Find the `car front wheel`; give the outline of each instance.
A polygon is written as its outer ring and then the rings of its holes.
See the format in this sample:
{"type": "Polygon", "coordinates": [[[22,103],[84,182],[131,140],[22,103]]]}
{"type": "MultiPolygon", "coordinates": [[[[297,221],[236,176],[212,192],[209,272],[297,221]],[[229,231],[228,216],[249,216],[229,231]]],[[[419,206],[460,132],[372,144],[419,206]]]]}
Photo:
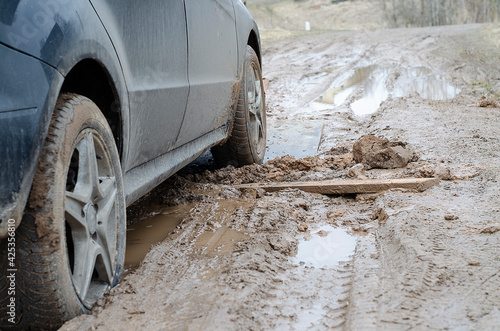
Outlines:
{"type": "Polygon", "coordinates": [[[18,283],[22,309],[18,326],[45,329],[57,327],[67,320],[89,311],[98,298],[107,290],[118,283],[122,274],[125,252],[126,220],[124,191],[119,157],[111,130],[106,120],[96,105],[85,97],[73,94],[66,94],[59,97],[35,176],[27,207],[21,224],[17,231],[17,251],[19,275],[18,283]]]}

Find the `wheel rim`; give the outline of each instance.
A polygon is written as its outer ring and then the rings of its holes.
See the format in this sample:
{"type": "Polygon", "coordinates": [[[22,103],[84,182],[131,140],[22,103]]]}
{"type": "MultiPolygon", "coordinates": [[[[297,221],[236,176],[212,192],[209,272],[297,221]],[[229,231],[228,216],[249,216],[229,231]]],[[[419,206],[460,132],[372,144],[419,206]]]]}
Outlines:
{"type": "Polygon", "coordinates": [[[247,76],[247,95],[249,114],[250,137],[251,145],[257,147],[257,153],[260,153],[265,144],[265,119],[263,99],[263,94],[260,76],[253,64],[250,71],[247,76]]]}
{"type": "Polygon", "coordinates": [[[87,308],[91,308],[93,304],[113,283],[114,273],[116,266],[116,249],[118,230],[118,199],[116,179],[109,151],[97,132],[91,129],[86,129],[78,136],[68,172],[65,195],[65,207],[66,237],[67,249],[73,284],[77,294],[81,301],[87,308]]]}

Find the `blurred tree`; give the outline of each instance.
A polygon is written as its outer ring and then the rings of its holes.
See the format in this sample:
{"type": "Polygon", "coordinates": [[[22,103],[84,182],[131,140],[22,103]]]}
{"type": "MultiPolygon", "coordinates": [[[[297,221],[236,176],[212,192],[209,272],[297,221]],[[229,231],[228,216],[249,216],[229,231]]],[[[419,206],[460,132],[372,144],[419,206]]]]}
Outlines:
{"type": "Polygon", "coordinates": [[[384,11],[386,20],[393,27],[431,26],[454,24],[494,22],[499,20],[500,8],[500,0],[378,0],[384,11]]]}

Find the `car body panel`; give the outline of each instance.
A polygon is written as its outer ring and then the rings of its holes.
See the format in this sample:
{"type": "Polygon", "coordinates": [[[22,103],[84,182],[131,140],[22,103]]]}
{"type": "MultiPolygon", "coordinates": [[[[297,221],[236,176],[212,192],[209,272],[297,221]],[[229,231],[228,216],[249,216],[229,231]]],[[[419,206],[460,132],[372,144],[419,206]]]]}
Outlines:
{"type": "Polygon", "coordinates": [[[12,218],[18,225],[27,199],[36,164],[33,160],[37,158],[43,144],[44,130],[50,118],[47,114],[47,109],[53,109],[56,100],[47,93],[53,86],[62,82],[63,77],[53,68],[38,60],[0,44],[0,70],[1,74],[0,80],[0,136],[0,238],[7,235],[7,221],[12,218]],[[20,67],[24,69],[21,71],[15,70],[20,67]]]}
{"type": "Polygon", "coordinates": [[[111,39],[121,63],[128,91],[130,107],[130,135],[135,138],[129,142],[129,159],[122,165],[125,171],[166,153],[173,148],[183,119],[189,90],[187,74],[187,47],[186,24],[183,0],[167,1],[149,1],[122,0],[91,0],[92,4],[104,25],[111,39]],[[145,24],[152,21],[157,24],[145,24]]]}
{"type": "Polygon", "coordinates": [[[262,68],[262,61],[260,44],[260,36],[258,26],[249,13],[242,1],[234,0],[235,13],[235,17],[237,22],[236,28],[238,45],[238,63],[243,63],[246,52],[246,46],[249,45],[253,48],[257,55],[259,59],[262,68]]]}
{"type": "Polygon", "coordinates": [[[131,204],[142,196],[161,183],[166,179],[185,166],[202,154],[212,146],[226,138],[227,134],[227,127],[222,127],[206,134],[198,138],[155,159],[141,165],[131,170],[124,175],[126,201],[127,205],[131,204]]]}
{"type": "Polygon", "coordinates": [[[178,141],[178,146],[193,140],[200,135],[227,124],[228,120],[231,116],[234,102],[233,87],[239,78],[238,61],[235,21],[235,14],[232,0],[185,0],[187,17],[189,73],[190,92],[185,117],[178,141]]]}
{"type": "Polygon", "coordinates": [[[0,35],[3,42],[20,51],[42,60],[47,63],[55,67],[61,56],[60,52],[67,47],[63,44],[70,42],[65,35],[68,26],[68,22],[72,22],[72,17],[76,12],[71,0],[34,1],[18,0],[2,0],[0,3],[0,35]]]}

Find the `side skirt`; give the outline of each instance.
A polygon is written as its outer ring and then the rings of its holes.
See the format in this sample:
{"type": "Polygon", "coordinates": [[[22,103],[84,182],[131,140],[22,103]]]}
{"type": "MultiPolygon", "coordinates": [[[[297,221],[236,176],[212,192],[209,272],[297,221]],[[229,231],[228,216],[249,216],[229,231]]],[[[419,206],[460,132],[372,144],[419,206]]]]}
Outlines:
{"type": "Polygon", "coordinates": [[[204,153],[208,149],[226,138],[228,133],[228,127],[224,126],[206,134],[201,137],[171,151],[137,167],[128,171],[124,176],[124,181],[126,200],[126,205],[128,206],[188,164],[204,153]]]}

